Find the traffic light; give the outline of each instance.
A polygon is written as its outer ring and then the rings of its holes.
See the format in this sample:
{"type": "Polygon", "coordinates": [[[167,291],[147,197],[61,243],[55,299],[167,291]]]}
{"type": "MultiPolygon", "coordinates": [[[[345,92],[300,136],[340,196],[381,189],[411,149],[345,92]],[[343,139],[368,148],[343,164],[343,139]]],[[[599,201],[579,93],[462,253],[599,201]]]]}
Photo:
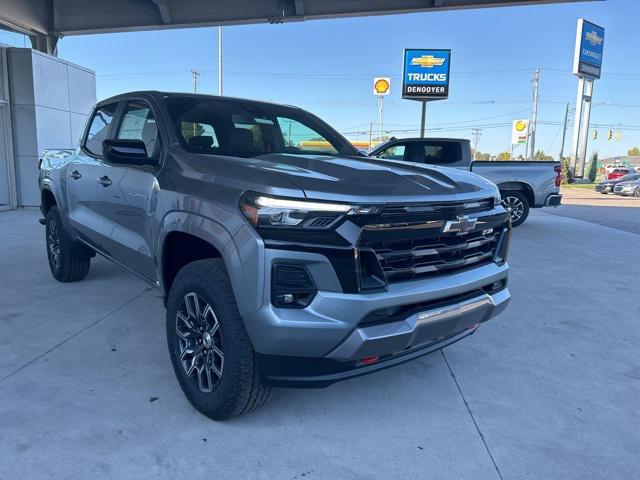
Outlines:
{"type": "Polygon", "coordinates": [[[593,132],[593,140],[596,140],[598,136],[598,132],[599,131],[595,130],[593,132]]]}
{"type": "Polygon", "coordinates": [[[607,140],[612,140],[613,136],[613,132],[610,128],[608,131],[607,140]]]}

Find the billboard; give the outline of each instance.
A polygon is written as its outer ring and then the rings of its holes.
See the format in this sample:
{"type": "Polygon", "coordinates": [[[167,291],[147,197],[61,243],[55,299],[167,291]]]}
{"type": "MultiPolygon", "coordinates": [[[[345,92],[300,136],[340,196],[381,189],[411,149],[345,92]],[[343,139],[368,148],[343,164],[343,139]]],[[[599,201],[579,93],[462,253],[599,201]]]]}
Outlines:
{"type": "Polygon", "coordinates": [[[379,96],[386,96],[390,94],[390,87],[391,79],[387,77],[375,77],[373,83],[373,94],[379,96]]]}
{"type": "Polygon", "coordinates": [[[404,49],[404,60],[402,94],[402,98],[418,100],[429,100],[446,99],[449,94],[449,85],[451,50],[445,49],[404,49]]]}
{"type": "Polygon", "coordinates": [[[512,127],[512,136],[511,145],[514,146],[526,144],[529,130],[529,119],[521,119],[519,120],[514,120],[512,127]]]}
{"type": "Polygon", "coordinates": [[[576,40],[574,55],[573,74],[586,77],[594,79],[600,78],[601,73],[605,29],[604,28],[580,18],[577,25],[576,40]]]}

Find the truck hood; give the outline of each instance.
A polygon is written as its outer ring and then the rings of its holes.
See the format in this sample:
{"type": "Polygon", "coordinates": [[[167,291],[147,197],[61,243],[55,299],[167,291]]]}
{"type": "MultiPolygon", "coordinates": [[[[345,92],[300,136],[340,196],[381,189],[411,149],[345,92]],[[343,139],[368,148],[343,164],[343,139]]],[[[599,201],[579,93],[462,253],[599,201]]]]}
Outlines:
{"type": "Polygon", "coordinates": [[[243,159],[252,167],[280,174],[303,191],[306,197],[313,199],[368,203],[414,202],[435,201],[450,201],[485,198],[498,194],[497,186],[475,174],[457,169],[435,166],[428,166],[399,161],[377,159],[308,155],[268,154],[250,159],[243,159]]]}

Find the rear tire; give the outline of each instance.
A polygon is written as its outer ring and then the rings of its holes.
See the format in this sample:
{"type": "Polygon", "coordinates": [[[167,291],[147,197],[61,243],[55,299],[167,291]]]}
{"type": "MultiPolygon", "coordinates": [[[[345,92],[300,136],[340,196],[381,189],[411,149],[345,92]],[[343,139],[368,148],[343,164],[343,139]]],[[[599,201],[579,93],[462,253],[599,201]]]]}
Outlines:
{"type": "Polygon", "coordinates": [[[46,229],[46,241],[47,253],[50,269],[52,274],[55,279],[61,282],[72,282],[79,281],[85,278],[88,273],[90,266],[90,258],[92,253],[88,248],[74,240],[68,233],[63,224],[59,210],[57,206],[51,206],[47,212],[45,225],[46,229]]]}
{"type": "Polygon", "coordinates": [[[224,262],[220,259],[208,259],[192,262],[178,272],[168,297],[166,318],[167,341],[172,364],[181,388],[189,401],[196,409],[211,419],[221,421],[239,416],[258,408],[266,402],[270,393],[270,387],[263,384],[256,364],[256,357],[242,318],[239,313],[224,262]]]}
{"type": "Polygon", "coordinates": [[[638,187],[634,192],[634,196],[640,198],[640,187],[638,187]]]}
{"type": "Polygon", "coordinates": [[[509,214],[512,226],[516,227],[522,224],[527,218],[529,214],[530,208],[529,200],[527,198],[521,191],[506,191],[501,192],[502,204],[509,214]]]}

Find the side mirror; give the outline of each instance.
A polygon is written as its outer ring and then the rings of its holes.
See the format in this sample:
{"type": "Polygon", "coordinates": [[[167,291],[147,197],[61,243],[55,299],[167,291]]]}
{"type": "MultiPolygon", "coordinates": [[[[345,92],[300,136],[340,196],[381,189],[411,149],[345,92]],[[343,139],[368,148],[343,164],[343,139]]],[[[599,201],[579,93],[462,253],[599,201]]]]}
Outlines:
{"type": "Polygon", "coordinates": [[[141,140],[135,139],[108,139],[103,141],[102,145],[103,155],[108,162],[116,164],[135,165],[140,165],[153,163],[152,159],[150,159],[147,152],[145,143],[141,140]]]}

